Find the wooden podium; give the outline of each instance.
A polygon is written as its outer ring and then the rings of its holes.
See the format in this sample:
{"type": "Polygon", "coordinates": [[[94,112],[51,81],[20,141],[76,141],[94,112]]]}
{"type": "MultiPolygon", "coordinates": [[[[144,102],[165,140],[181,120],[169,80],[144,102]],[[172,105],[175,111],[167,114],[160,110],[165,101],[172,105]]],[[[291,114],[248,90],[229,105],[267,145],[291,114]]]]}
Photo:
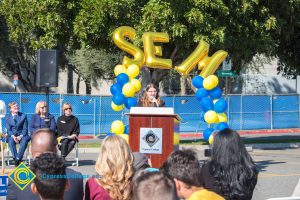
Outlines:
{"type": "Polygon", "coordinates": [[[150,158],[152,163],[152,167],[159,168],[168,157],[173,151],[179,149],[179,135],[176,137],[174,137],[174,122],[175,120],[175,130],[179,128],[180,117],[174,113],[173,108],[155,107],[132,107],[129,114],[129,142],[132,152],[140,152],[146,154],[150,158]],[[174,145],[174,138],[176,143],[178,143],[174,145]]]}

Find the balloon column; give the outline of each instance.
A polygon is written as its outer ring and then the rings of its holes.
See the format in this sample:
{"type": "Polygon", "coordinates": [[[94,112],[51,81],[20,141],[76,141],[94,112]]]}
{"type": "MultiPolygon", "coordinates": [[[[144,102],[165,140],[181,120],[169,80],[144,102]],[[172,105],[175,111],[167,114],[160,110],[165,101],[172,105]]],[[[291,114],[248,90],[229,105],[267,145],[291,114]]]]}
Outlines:
{"type": "MultiPolygon", "coordinates": [[[[124,65],[117,65],[114,69],[114,73],[116,76],[116,82],[110,87],[110,91],[113,96],[112,99],[111,106],[114,111],[121,111],[125,106],[128,110],[132,107],[137,105],[137,100],[134,96],[136,92],[137,92],[141,89],[141,85],[140,81],[136,78],[139,75],[140,71],[139,66],[132,64],[126,68],[124,65]]],[[[117,120],[112,123],[111,128],[111,132],[124,138],[128,141],[128,135],[127,136],[123,136],[125,130],[125,126],[122,121],[118,120],[117,120]]],[[[128,134],[128,130],[127,133],[128,134]]]]}
{"type": "Polygon", "coordinates": [[[205,78],[201,76],[195,76],[192,81],[193,86],[197,88],[196,94],[196,98],[200,101],[200,105],[203,111],[201,115],[201,119],[209,125],[216,124],[215,129],[210,127],[204,130],[203,135],[204,139],[211,144],[213,139],[212,133],[216,130],[220,131],[224,129],[229,127],[227,123],[227,116],[225,112],[227,108],[227,104],[226,100],[222,98],[222,93],[221,88],[217,87],[219,82],[218,77],[214,75],[211,75],[205,78]]]}

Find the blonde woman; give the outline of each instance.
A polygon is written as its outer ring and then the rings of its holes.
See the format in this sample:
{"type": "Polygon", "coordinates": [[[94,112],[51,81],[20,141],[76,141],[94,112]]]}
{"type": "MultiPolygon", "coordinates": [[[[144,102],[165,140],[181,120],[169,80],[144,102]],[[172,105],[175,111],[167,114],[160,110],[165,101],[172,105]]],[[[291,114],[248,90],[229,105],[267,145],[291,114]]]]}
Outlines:
{"type": "Polygon", "coordinates": [[[55,117],[49,113],[46,114],[47,109],[47,105],[45,101],[39,101],[36,105],[35,114],[33,114],[30,120],[29,126],[29,130],[31,135],[38,129],[43,128],[48,128],[54,133],[55,133],[56,127],[55,117]],[[48,125],[45,121],[46,117],[47,114],[47,119],[49,119],[49,123],[48,125]]]}
{"type": "Polygon", "coordinates": [[[157,86],[151,83],[152,84],[148,84],[145,90],[144,95],[139,101],[138,104],[139,107],[165,107],[165,102],[160,98],[159,94],[159,90],[157,86]]]}
{"type": "Polygon", "coordinates": [[[62,110],[64,114],[58,118],[57,123],[57,130],[58,136],[60,139],[60,143],[61,143],[60,147],[62,159],[65,161],[65,159],[70,152],[71,152],[75,145],[78,140],[78,136],[80,133],[80,127],[78,118],[73,115],[72,114],[72,107],[70,103],[64,103],[62,107],[62,110]]]}
{"type": "Polygon", "coordinates": [[[97,174],[100,178],[91,178],[87,181],[85,189],[85,199],[88,200],[125,200],[129,199],[130,193],[130,186],[132,177],[134,172],[132,167],[133,161],[133,156],[129,146],[124,139],[118,136],[107,136],[104,140],[101,146],[98,158],[95,167],[97,174]]]}

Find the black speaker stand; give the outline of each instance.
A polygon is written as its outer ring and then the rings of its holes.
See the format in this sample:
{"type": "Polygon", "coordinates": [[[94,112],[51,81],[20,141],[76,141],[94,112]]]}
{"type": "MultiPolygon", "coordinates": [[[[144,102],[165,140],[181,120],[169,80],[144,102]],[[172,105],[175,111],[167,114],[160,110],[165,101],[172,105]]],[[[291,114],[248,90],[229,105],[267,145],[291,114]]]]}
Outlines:
{"type": "Polygon", "coordinates": [[[49,111],[49,87],[46,87],[46,91],[45,89],[46,93],[46,101],[47,107],[46,108],[45,119],[46,127],[49,128],[50,126],[50,120],[48,115],[49,111]]]}

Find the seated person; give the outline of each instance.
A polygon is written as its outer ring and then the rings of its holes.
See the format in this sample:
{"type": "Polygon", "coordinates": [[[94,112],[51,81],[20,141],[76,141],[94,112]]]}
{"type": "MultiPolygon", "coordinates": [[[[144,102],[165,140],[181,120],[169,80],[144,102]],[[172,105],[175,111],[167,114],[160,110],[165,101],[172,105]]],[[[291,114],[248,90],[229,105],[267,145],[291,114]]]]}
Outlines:
{"type": "Polygon", "coordinates": [[[48,128],[54,133],[55,133],[56,127],[55,118],[52,114],[48,113],[47,112],[47,105],[45,101],[39,101],[36,105],[35,114],[32,115],[30,121],[29,125],[29,129],[31,136],[37,129],[44,128],[48,128]],[[46,121],[46,116],[49,121],[47,125],[46,121]]]}
{"type": "Polygon", "coordinates": [[[134,178],[132,186],[132,199],[135,200],[176,200],[178,199],[176,191],[175,183],[172,179],[162,172],[146,172],[137,177],[135,178],[134,178]]]}
{"type": "Polygon", "coordinates": [[[178,196],[183,199],[192,200],[206,199],[215,200],[224,200],[223,196],[220,196],[214,192],[204,189],[201,182],[200,178],[199,178],[201,170],[199,162],[196,156],[196,152],[192,150],[177,150],[170,155],[161,168],[162,171],[166,173],[174,179],[176,186],[178,196]]]}
{"type": "Polygon", "coordinates": [[[14,102],[10,102],[8,105],[9,110],[10,108],[10,113],[6,118],[6,125],[7,133],[6,140],[12,153],[14,161],[15,161],[15,166],[18,166],[22,160],[25,151],[27,147],[28,142],[30,141],[30,137],[28,134],[28,125],[27,116],[19,111],[18,103],[14,102]],[[18,153],[16,149],[16,144],[20,144],[20,147],[18,153]]]}
{"type": "Polygon", "coordinates": [[[39,194],[41,200],[49,199],[56,200],[62,200],[64,195],[64,191],[68,189],[69,185],[68,179],[61,177],[66,176],[66,167],[60,157],[54,153],[44,153],[39,156],[32,162],[31,167],[32,172],[36,175],[36,177],[31,185],[31,189],[34,194],[39,194]],[[50,175],[62,176],[55,178],[50,175]],[[46,177],[49,175],[49,178],[46,177]]]}
{"type": "Polygon", "coordinates": [[[73,115],[72,114],[72,107],[70,103],[64,103],[62,109],[64,114],[57,119],[57,129],[58,139],[59,143],[61,143],[60,147],[62,159],[65,161],[65,159],[70,152],[71,152],[75,145],[78,140],[78,136],[80,132],[80,127],[79,123],[78,118],[73,115]]]}

